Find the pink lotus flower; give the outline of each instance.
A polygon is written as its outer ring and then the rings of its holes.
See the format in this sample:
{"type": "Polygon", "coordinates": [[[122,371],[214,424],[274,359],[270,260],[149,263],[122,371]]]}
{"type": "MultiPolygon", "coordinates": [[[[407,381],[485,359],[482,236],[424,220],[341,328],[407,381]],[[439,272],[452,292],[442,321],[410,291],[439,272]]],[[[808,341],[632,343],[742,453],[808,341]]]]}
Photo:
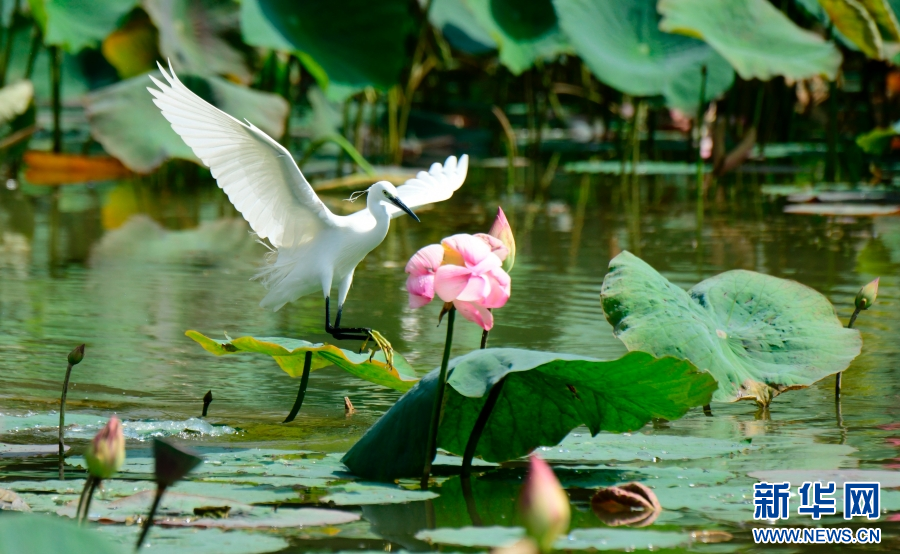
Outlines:
{"type": "Polygon", "coordinates": [[[549,465],[533,453],[529,459],[529,471],[519,497],[519,511],[529,537],[535,540],[541,552],[550,552],[556,538],[568,530],[571,515],[569,499],[549,465]]]}
{"type": "Polygon", "coordinates": [[[477,324],[485,330],[490,330],[493,325],[493,316],[489,309],[503,307],[511,294],[511,280],[501,266],[509,251],[499,240],[488,235],[478,236],[459,234],[444,239],[441,245],[431,245],[422,249],[412,257],[406,267],[410,307],[415,308],[423,306],[432,300],[436,294],[445,302],[453,304],[463,317],[477,324]]]}
{"type": "Polygon", "coordinates": [[[444,250],[441,245],[433,244],[420,249],[409,261],[405,269],[409,276],[406,283],[409,294],[409,306],[414,309],[419,308],[431,302],[434,296],[434,287],[435,273],[443,261],[444,250]]]}

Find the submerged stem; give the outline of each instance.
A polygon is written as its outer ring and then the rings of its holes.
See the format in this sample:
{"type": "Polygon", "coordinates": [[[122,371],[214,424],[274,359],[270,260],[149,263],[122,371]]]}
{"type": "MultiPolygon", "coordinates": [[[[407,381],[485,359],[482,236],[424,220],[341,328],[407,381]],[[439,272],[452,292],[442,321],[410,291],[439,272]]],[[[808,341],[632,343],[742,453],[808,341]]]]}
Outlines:
{"type": "Polygon", "coordinates": [[[303,372],[301,378],[301,383],[296,400],[289,414],[283,423],[288,423],[293,421],[301,408],[307,388],[311,367],[312,351],[306,351],[305,355],[303,372]]]}
{"type": "Polygon", "coordinates": [[[468,479],[471,473],[471,466],[475,451],[484,429],[499,398],[506,380],[506,375],[492,387],[474,425],[465,449],[462,463],[461,474],[461,478],[468,479]]]}
{"type": "Polygon", "coordinates": [[[452,343],[456,308],[450,308],[448,315],[448,323],[445,344],[434,403],[432,411],[425,451],[425,462],[420,485],[422,490],[427,490],[433,461],[436,453],[436,443],[441,414],[449,360],[452,343]]]}

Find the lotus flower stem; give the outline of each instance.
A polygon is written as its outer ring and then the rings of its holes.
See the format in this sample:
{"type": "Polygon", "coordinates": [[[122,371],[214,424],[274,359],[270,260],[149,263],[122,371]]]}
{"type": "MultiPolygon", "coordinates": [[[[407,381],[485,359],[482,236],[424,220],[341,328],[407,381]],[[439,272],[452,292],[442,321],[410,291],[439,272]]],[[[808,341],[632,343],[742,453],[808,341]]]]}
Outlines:
{"type": "Polygon", "coordinates": [[[481,410],[476,421],[465,448],[462,464],[461,476],[464,480],[470,478],[472,461],[480,438],[501,393],[506,379],[506,375],[493,385],[481,410]]]}
{"type": "Polygon", "coordinates": [[[448,312],[448,323],[445,344],[439,376],[436,394],[432,411],[425,451],[425,462],[420,485],[422,490],[427,490],[433,461],[436,454],[436,444],[443,402],[444,392],[446,385],[448,366],[453,337],[453,331],[456,309],[451,307],[448,312]]]}
{"type": "Polygon", "coordinates": [[[283,423],[288,423],[294,420],[301,408],[304,399],[308,384],[311,367],[312,353],[311,351],[307,351],[305,355],[303,372],[301,378],[301,382],[297,397],[293,406],[289,414],[283,423]]]}
{"type": "MultiPolygon", "coordinates": [[[[880,277],[861,287],[854,301],[855,305],[855,309],[851,316],[847,326],[848,330],[852,328],[858,316],[861,311],[869,309],[876,302],[880,277]]],[[[842,382],[842,371],[836,375],[835,392],[835,400],[839,400],[842,382]]]]}
{"type": "Polygon", "coordinates": [[[96,489],[101,482],[101,479],[91,476],[90,475],[85,484],[85,491],[83,491],[83,500],[84,502],[83,511],[81,511],[81,504],[79,504],[79,513],[76,514],[79,524],[89,519],[89,510],[94,493],[96,489]]]}
{"type": "Polygon", "coordinates": [[[139,550],[150,528],[153,524],[154,517],[166,488],[165,484],[158,484],[157,490],[148,515],[143,523],[140,535],[136,544],[135,551],[139,550]]]}
{"type": "MultiPolygon", "coordinates": [[[[835,391],[835,395],[837,401],[840,398],[842,386],[842,377],[843,371],[836,374],[835,391]]],[[[862,309],[860,306],[857,306],[852,314],[847,326],[848,329],[852,328],[858,316],[862,309]]]]}
{"type": "Polygon", "coordinates": [[[489,331],[487,330],[483,330],[481,339],[480,348],[480,349],[484,349],[486,348],[489,331]]]}
{"type": "Polygon", "coordinates": [[[207,417],[208,411],[209,406],[213,400],[212,394],[210,389],[204,396],[203,401],[203,407],[201,417],[207,417]]]}
{"type": "Polygon", "coordinates": [[[704,196],[705,192],[704,188],[703,177],[702,134],[704,111],[708,70],[705,64],[701,68],[700,95],[698,100],[697,115],[695,125],[697,132],[698,141],[697,148],[697,211],[698,227],[702,227],[702,222],[704,206],[704,196]]]}
{"type": "Polygon", "coordinates": [[[63,386],[60,403],[60,413],[58,435],[58,465],[59,479],[64,481],[64,461],[65,447],[64,440],[65,418],[65,407],[68,389],[72,368],[83,360],[85,344],[82,344],[69,353],[67,360],[68,363],[63,386]]]}
{"type": "Polygon", "coordinates": [[[85,499],[92,484],[94,477],[89,474],[85,482],[85,484],[81,493],[78,505],[76,512],[76,519],[79,523],[81,520],[82,509],[84,505],[85,499]]]}

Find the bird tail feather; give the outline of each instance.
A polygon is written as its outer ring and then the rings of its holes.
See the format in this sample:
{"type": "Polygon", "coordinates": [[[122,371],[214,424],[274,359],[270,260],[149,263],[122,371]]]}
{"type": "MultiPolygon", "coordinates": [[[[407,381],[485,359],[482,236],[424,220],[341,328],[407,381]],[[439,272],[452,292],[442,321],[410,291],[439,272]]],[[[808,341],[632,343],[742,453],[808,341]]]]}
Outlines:
{"type": "Polygon", "coordinates": [[[303,296],[314,292],[321,287],[321,280],[314,268],[303,262],[307,257],[307,249],[302,247],[283,247],[276,250],[271,250],[266,255],[266,265],[262,267],[252,279],[260,281],[269,291],[260,303],[261,307],[277,311],[287,303],[292,302],[303,296]]]}

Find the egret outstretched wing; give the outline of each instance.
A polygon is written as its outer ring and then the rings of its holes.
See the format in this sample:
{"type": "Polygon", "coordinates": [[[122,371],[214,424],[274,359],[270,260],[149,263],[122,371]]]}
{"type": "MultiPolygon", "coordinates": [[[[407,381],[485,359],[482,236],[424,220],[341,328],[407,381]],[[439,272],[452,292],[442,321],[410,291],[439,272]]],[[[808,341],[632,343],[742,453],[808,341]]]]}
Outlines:
{"type": "Polygon", "coordinates": [[[335,224],[336,218],[317,196],[286,149],[257,127],[243,123],[216,108],[192,92],[178,79],[170,65],[168,74],[160,64],[160,69],[169,86],[150,76],[158,89],[148,88],[156,104],[174,129],[208,167],[219,185],[260,238],[267,238],[275,248],[295,246],[309,240],[321,229],[335,224]]]}
{"type": "MultiPolygon", "coordinates": [[[[455,156],[448,157],[444,164],[434,163],[428,172],[420,171],[416,176],[397,188],[397,195],[402,202],[411,209],[424,205],[435,203],[449,199],[455,191],[461,187],[466,177],[468,166],[468,155],[463,154],[458,161],[455,156]]],[[[368,218],[374,219],[369,210],[362,210],[347,216],[349,220],[368,218]]],[[[392,218],[402,216],[404,212],[394,205],[388,205],[387,209],[392,218]]]]}

